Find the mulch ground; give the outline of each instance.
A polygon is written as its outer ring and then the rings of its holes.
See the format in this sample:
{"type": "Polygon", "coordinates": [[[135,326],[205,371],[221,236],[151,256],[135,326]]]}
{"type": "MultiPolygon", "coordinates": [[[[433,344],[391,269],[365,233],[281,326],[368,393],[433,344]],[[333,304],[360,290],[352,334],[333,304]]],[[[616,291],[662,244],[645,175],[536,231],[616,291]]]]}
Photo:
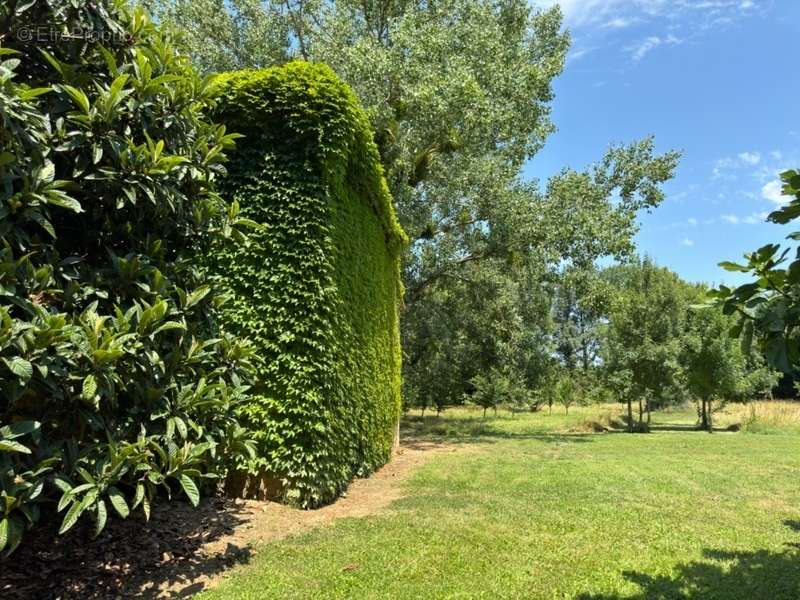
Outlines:
{"type": "Polygon", "coordinates": [[[333,504],[313,511],[302,511],[272,502],[218,498],[206,499],[197,509],[179,501],[154,506],[149,523],[138,514],[127,519],[110,519],[104,533],[92,540],[93,524],[90,519],[82,520],[64,536],[56,535],[58,523],[29,532],[20,548],[8,559],[0,562],[0,600],[98,600],[138,598],[186,598],[214,585],[235,565],[248,562],[263,544],[328,524],[338,518],[367,516],[385,509],[403,494],[402,482],[418,467],[436,453],[455,451],[455,447],[434,443],[412,442],[404,445],[390,463],[369,478],[354,481],[345,496],[333,504]]]}

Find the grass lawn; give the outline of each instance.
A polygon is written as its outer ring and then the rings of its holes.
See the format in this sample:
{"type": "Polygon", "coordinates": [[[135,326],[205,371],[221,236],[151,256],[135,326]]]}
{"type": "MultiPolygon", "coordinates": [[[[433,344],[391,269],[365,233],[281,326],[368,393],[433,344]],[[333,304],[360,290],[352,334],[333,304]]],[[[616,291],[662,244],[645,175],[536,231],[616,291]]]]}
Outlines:
{"type": "MultiPolygon", "coordinates": [[[[433,598],[716,599],[800,600],[800,436],[796,433],[704,433],[680,429],[695,422],[693,411],[655,413],[654,424],[665,428],[650,434],[590,434],[569,432],[580,421],[613,409],[573,408],[567,418],[562,411],[511,416],[504,412],[481,421],[479,412],[455,409],[440,416],[408,417],[404,425],[406,436],[452,441],[460,446],[460,451],[438,454],[410,479],[405,496],[388,511],[373,517],[347,520],[262,548],[252,562],[234,571],[224,584],[199,596],[204,599],[323,598],[375,598],[423,600],[433,598]]],[[[722,424],[736,416],[731,411],[719,419],[722,424]]]]}

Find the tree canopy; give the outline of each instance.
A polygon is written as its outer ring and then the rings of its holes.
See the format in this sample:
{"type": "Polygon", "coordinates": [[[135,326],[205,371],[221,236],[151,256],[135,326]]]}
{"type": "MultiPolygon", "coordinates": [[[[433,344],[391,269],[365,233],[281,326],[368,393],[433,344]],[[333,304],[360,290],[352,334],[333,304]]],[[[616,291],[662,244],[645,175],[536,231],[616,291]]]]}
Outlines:
{"type": "Polygon", "coordinates": [[[443,3],[381,1],[367,4],[342,1],[321,3],[157,0],[154,4],[160,16],[183,32],[186,49],[201,68],[210,71],[278,63],[297,57],[329,64],[354,89],[369,116],[399,218],[411,241],[404,259],[405,306],[403,328],[407,397],[423,403],[453,403],[472,391],[468,382],[484,368],[498,368],[529,385],[549,352],[542,332],[549,327],[548,311],[539,300],[564,264],[590,265],[602,255],[622,259],[631,255],[637,215],[658,205],[664,197],[659,186],[673,175],[678,153],[656,154],[653,138],[612,147],[593,165],[580,172],[567,167],[542,184],[521,178],[521,168],[541,148],[554,128],[550,118],[553,79],[561,73],[569,43],[558,8],[540,10],[524,0],[448,0],[443,3]],[[258,44],[246,43],[266,30],[272,32],[258,44]]]}

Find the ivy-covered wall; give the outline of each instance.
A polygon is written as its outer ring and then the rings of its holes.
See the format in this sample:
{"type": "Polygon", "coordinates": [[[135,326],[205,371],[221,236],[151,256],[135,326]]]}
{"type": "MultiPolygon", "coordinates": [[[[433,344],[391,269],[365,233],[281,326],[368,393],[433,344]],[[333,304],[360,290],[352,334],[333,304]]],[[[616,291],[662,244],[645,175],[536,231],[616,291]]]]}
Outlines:
{"type": "Polygon", "coordinates": [[[239,203],[245,216],[264,226],[252,234],[248,245],[215,256],[216,271],[230,289],[232,298],[224,315],[230,328],[254,341],[259,349],[259,377],[250,400],[242,409],[259,436],[260,468],[267,474],[266,492],[302,506],[314,506],[333,500],[355,476],[366,475],[387,461],[391,453],[400,411],[400,350],[398,308],[401,300],[400,253],[407,239],[396,218],[367,118],[351,90],[326,66],[297,62],[275,68],[222,75],[223,92],[218,116],[231,131],[244,135],[231,157],[222,195],[239,203]]]}

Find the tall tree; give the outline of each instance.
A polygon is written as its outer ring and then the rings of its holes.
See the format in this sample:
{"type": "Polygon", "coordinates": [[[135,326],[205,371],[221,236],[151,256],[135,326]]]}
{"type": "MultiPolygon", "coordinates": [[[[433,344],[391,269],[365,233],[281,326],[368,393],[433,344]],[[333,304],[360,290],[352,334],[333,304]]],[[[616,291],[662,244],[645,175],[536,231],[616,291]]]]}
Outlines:
{"type": "Polygon", "coordinates": [[[560,279],[559,283],[556,287],[553,302],[553,315],[556,352],[567,370],[573,372],[579,369],[587,374],[591,368],[598,364],[601,350],[601,339],[605,318],[606,305],[611,292],[607,282],[602,279],[595,268],[568,270],[560,279]]]}
{"type": "Polygon", "coordinates": [[[709,432],[713,430],[714,401],[723,402],[735,395],[738,386],[743,377],[745,365],[744,358],[738,350],[738,344],[727,334],[732,325],[731,320],[717,310],[695,310],[688,313],[685,333],[682,337],[681,360],[684,369],[687,388],[690,394],[698,400],[698,408],[699,426],[709,432]]]}
{"type": "Polygon", "coordinates": [[[540,284],[541,272],[525,269],[525,264],[512,267],[498,261],[491,261],[480,265],[470,265],[457,277],[447,277],[447,285],[437,285],[415,303],[415,310],[407,312],[401,322],[406,360],[404,378],[406,403],[420,407],[440,404],[451,405],[467,400],[476,401],[472,396],[479,390],[475,378],[493,373],[529,390],[536,388],[551,359],[549,308],[549,292],[540,284]]]}
{"type": "Polygon", "coordinates": [[[604,361],[610,383],[621,386],[616,390],[627,403],[629,416],[632,416],[632,402],[639,401],[638,426],[629,419],[629,430],[646,430],[649,424],[652,405],[676,398],[681,392],[681,367],[679,362],[680,342],[685,314],[689,301],[686,285],[670,270],[656,266],[650,259],[645,258],[632,264],[609,269],[606,275],[619,291],[610,306],[604,361]],[[647,423],[643,420],[646,411],[647,423]]]}

